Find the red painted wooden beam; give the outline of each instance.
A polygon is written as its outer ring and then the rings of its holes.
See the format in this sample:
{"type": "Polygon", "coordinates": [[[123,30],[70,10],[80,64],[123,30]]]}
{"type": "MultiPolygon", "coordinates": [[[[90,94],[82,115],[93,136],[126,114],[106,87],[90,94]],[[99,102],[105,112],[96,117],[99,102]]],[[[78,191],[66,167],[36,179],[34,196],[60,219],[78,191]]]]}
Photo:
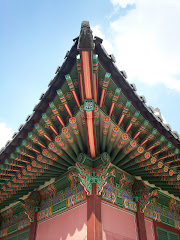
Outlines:
{"type": "Polygon", "coordinates": [[[142,146],[147,143],[149,139],[145,139],[140,145],[142,146]]]}
{"type": "Polygon", "coordinates": [[[108,87],[110,80],[111,73],[110,75],[110,73],[106,73],[104,79],[102,87],[101,97],[100,98],[100,102],[99,105],[101,109],[102,107],[104,102],[106,91],[108,87]]]}
{"type": "Polygon", "coordinates": [[[116,88],[115,92],[112,99],[112,103],[110,108],[109,115],[111,117],[115,107],[115,103],[116,103],[119,97],[121,90],[120,88],[116,88]]]}
{"type": "Polygon", "coordinates": [[[87,134],[88,140],[88,144],[90,152],[91,157],[94,158],[96,157],[96,148],[95,137],[94,122],[94,115],[93,111],[86,111],[85,114],[86,118],[87,134]]]}
{"type": "Polygon", "coordinates": [[[125,116],[126,115],[122,114],[119,120],[118,125],[120,126],[125,116]]]}
{"type": "Polygon", "coordinates": [[[140,212],[140,209],[139,202],[137,202],[137,208],[136,219],[138,232],[139,240],[147,240],[146,230],[145,225],[144,214],[140,212]]]}
{"type": "Polygon", "coordinates": [[[77,55],[76,57],[77,63],[78,77],[79,75],[80,88],[81,102],[82,104],[84,101],[84,96],[83,85],[83,81],[82,77],[81,68],[80,55],[77,55]]]}
{"type": "Polygon", "coordinates": [[[80,55],[81,57],[82,74],[83,78],[84,94],[85,99],[93,99],[93,95],[92,82],[91,63],[91,52],[89,51],[82,51],[80,55]]]}
{"type": "Polygon", "coordinates": [[[82,104],[84,101],[84,96],[83,85],[82,76],[80,72],[79,75],[80,85],[81,99],[82,104]]]}
{"type": "Polygon", "coordinates": [[[102,240],[102,229],[101,210],[101,196],[97,196],[96,193],[96,184],[93,183],[92,186],[92,195],[88,197],[87,198],[87,240],[102,240]]]}
{"type": "Polygon", "coordinates": [[[94,100],[97,105],[98,103],[98,79],[97,75],[98,71],[98,55],[94,54],[93,57],[93,84],[94,96],[94,100]]]}
{"type": "Polygon", "coordinates": [[[139,130],[133,138],[134,141],[138,136],[139,136],[141,132],[139,130]]]}
{"type": "Polygon", "coordinates": [[[57,116],[57,118],[61,125],[64,127],[65,125],[63,121],[60,116],[57,116]]]}
{"type": "Polygon", "coordinates": [[[80,106],[80,103],[77,95],[76,92],[73,82],[69,74],[68,74],[66,75],[65,76],[65,77],[67,81],[70,91],[71,91],[76,103],[79,109],[80,106]]]}
{"type": "Polygon", "coordinates": [[[98,98],[97,85],[97,73],[93,73],[93,78],[94,92],[94,98],[96,105],[98,102],[98,98]]]}
{"type": "MultiPolygon", "coordinates": [[[[81,57],[82,79],[83,78],[84,97],[86,99],[92,99],[94,98],[93,94],[92,77],[91,56],[91,52],[89,51],[81,51],[80,55],[81,57]]],[[[96,146],[95,139],[94,120],[94,111],[85,111],[86,123],[88,140],[88,144],[91,157],[94,158],[96,157],[96,146]]]]}
{"type": "Polygon", "coordinates": [[[116,103],[112,102],[111,107],[109,113],[110,118],[111,117],[114,110],[115,104],[116,103]]]}
{"type": "Polygon", "coordinates": [[[127,134],[131,128],[133,125],[134,124],[130,123],[127,128],[126,131],[127,134]]]}

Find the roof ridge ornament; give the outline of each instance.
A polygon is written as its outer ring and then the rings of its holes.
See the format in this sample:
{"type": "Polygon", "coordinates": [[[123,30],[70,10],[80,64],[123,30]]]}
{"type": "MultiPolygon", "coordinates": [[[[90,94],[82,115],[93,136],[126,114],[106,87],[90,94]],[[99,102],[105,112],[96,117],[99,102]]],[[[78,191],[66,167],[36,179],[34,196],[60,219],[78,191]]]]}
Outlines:
{"type": "Polygon", "coordinates": [[[83,21],[81,24],[81,29],[78,42],[77,49],[77,50],[82,51],[93,51],[95,46],[94,41],[93,43],[93,38],[92,31],[89,24],[89,21],[83,21]]]}

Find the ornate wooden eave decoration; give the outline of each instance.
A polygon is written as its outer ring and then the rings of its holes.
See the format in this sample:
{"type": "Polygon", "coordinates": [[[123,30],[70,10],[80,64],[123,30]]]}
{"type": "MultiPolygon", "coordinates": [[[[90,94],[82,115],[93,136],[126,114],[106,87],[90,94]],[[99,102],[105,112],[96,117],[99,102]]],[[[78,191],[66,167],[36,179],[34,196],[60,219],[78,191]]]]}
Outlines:
{"type": "MultiPolygon", "coordinates": [[[[179,166],[180,156],[179,152],[180,146],[178,135],[167,130],[160,121],[158,121],[145,104],[143,99],[134,92],[135,88],[126,81],[125,73],[118,70],[114,63],[114,58],[106,53],[101,44],[102,40],[98,38],[93,39],[92,32],[88,22],[83,22],[79,38],[75,39],[75,43],[67,55],[66,59],[61,68],[58,68],[55,78],[50,84],[49,88],[42,98],[39,104],[35,107],[33,115],[27,119],[26,123],[8,146],[1,153],[0,158],[1,162],[0,169],[0,206],[2,208],[17,200],[29,192],[37,188],[46,181],[53,177],[57,178],[68,171],[69,167],[74,167],[78,179],[82,173],[82,166],[77,160],[81,154],[85,154],[89,158],[86,170],[91,169],[89,177],[96,182],[98,169],[108,166],[108,176],[111,166],[118,167],[135,176],[141,176],[142,179],[150,182],[176,196],[180,198],[180,168],[179,166]],[[99,160],[101,155],[106,152],[110,158],[109,163],[103,163],[99,160]]],[[[97,193],[101,193],[101,186],[97,193]]],[[[99,185],[107,184],[105,182],[99,185]]]]}

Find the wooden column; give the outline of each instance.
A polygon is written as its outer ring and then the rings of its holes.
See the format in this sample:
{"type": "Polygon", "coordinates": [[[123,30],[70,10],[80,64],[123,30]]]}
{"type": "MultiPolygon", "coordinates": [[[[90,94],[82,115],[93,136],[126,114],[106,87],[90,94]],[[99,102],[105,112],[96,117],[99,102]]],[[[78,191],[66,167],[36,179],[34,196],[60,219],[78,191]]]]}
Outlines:
{"type": "Polygon", "coordinates": [[[92,186],[92,195],[88,197],[87,198],[87,240],[102,240],[102,230],[101,211],[101,196],[97,196],[96,193],[96,184],[93,183],[92,186]]]}
{"type": "Polygon", "coordinates": [[[153,227],[155,240],[158,240],[157,232],[156,227],[156,222],[157,221],[153,220],[153,227]]]}
{"type": "Polygon", "coordinates": [[[140,209],[139,202],[137,202],[137,208],[136,219],[138,232],[139,240],[147,240],[146,230],[145,225],[144,214],[140,212],[140,209]]]}
{"type": "Polygon", "coordinates": [[[30,228],[29,240],[35,240],[36,238],[37,223],[37,212],[35,212],[34,217],[34,221],[31,223],[30,228]]]}

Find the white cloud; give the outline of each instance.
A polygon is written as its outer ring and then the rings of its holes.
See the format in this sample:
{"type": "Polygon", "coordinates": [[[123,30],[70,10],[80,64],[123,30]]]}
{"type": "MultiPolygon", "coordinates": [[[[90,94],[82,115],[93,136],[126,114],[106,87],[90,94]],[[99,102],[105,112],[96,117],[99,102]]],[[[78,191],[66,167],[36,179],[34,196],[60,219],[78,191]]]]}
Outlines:
{"type": "Polygon", "coordinates": [[[107,40],[105,36],[102,32],[101,26],[99,25],[94,26],[92,27],[93,35],[93,36],[97,36],[103,39],[103,45],[108,53],[111,54],[113,51],[113,47],[110,41],[107,40]]]}
{"type": "Polygon", "coordinates": [[[0,149],[6,145],[4,144],[8,143],[6,142],[11,139],[14,132],[11,128],[7,127],[5,123],[0,123],[0,149]]]}
{"type": "Polygon", "coordinates": [[[111,3],[115,6],[119,6],[123,8],[126,8],[128,6],[126,5],[131,5],[135,3],[135,0],[111,0],[111,3]]]}
{"type": "Polygon", "coordinates": [[[120,14],[122,10],[121,8],[134,3],[136,4],[136,8],[127,11],[125,16],[120,15],[116,20],[110,22],[110,26],[111,36],[113,36],[112,42],[115,50],[114,54],[117,60],[117,64],[119,68],[126,71],[128,76],[128,80],[132,81],[135,78],[150,85],[154,85],[158,83],[162,83],[166,85],[166,87],[180,91],[180,15],[180,0],[159,0],[155,1],[149,0],[144,1],[140,0],[110,0],[115,9],[121,7],[119,10],[120,14]]]}
{"type": "Polygon", "coordinates": [[[154,115],[159,116],[162,118],[164,124],[168,124],[168,123],[164,117],[161,113],[160,109],[159,108],[155,108],[154,111],[154,115]]]}

